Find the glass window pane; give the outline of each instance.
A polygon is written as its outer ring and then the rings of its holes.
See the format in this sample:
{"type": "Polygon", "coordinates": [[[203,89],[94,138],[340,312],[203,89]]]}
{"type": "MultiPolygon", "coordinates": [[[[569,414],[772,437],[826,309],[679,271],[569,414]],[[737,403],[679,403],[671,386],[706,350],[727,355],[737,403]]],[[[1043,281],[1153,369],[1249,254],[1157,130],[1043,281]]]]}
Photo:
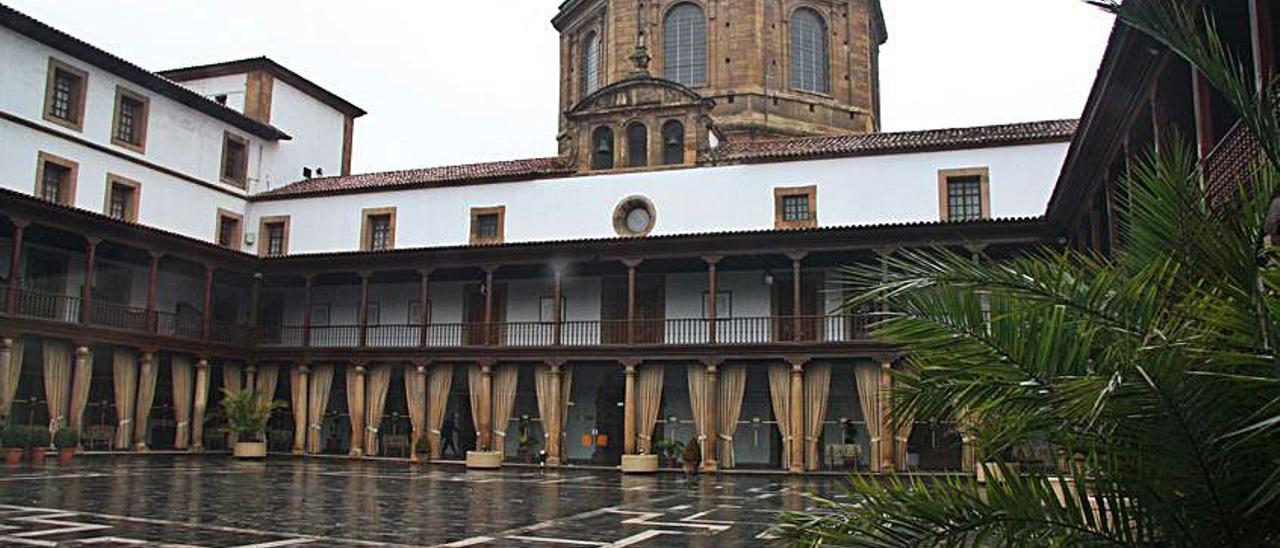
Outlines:
{"type": "Polygon", "coordinates": [[[826,24],[820,15],[812,9],[804,8],[796,11],[791,20],[790,30],[791,84],[793,89],[823,93],[829,93],[828,75],[829,53],[826,24]]]}
{"type": "Polygon", "coordinates": [[[700,86],[706,84],[707,46],[706,18],[701,7],[691,3],[684,3],[669,11],[664,22],[664,38],[663,69],[665,78],[690,87],[700,86]]]}

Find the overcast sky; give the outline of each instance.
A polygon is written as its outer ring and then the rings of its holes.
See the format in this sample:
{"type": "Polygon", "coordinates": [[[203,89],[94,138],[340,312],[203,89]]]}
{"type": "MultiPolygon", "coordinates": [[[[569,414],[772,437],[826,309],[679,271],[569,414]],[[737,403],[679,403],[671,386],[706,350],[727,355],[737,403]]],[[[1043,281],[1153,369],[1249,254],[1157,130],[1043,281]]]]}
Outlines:
{"type": "MultiPolygon", "coordinates": [[[[558,35],[549,22],[561,0],[376,1],[322,0],[287,2],[264,0],[0,0],[53,26],[148,69],[156,70],[266,55],[370,112],[356,123],[354,169],[358,172],[554,155],[558,97],[558,35]]],[[[1111,18],[1077,0],[883,0],[890,39],[882,51],[883,126],[889,131],[1079,117],[1110,32],[1111,18]]]]}

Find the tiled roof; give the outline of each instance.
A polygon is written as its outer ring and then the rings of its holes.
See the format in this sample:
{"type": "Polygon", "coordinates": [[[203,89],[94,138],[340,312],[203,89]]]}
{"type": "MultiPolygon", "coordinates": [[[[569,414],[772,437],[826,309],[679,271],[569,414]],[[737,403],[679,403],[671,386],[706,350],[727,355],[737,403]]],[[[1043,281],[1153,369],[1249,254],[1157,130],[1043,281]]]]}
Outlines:
{"type": "Polygon", "coordinates": [[[513,179],[526,179],[546,176],[571,174],[575,170],[563,164],[559,158],[550,157],[405,170],[308,179],[259,194],[256,199],[280,198],[319,194],[327,194],[441,186],[513,179]]]}
{"type": "Polygon", "coordinates": [[[1065,142],[1071,140],[1077,128],[1077,120],[1046,121],[963,128],[884,133],[860,134],[750,142],[725,142],[717,150],[717,159],[722,162],[755,162],[775,160],[815,158],[977,148],[1051,142],[1065,142]]]}

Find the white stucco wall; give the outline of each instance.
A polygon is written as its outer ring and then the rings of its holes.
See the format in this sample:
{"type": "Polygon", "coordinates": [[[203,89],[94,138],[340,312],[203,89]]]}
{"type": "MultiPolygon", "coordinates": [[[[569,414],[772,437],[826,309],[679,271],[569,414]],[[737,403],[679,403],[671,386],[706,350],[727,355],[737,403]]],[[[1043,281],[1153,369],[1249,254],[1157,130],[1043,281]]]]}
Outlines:
{"type": "Polygon", "coordinates": [[[290,141],[276,146],[268,159],[271,164],[270,172],[277,176],[270,180],[265,180],[255,191],[267,190],[303,179],[302,167],[321,168],[326,176],[341,175],[344,117],[342,113],[280,80],[275,79],[272,97],[271,125],[281,129],[294,138],[290,141]]]}
{"type": "Polygon", "coordinates": [[[249,227],[255,227],[260,216],[291,215],[290,254],[299,254],[358,250],[363,208],[397,207],[396,247],[403,248],[467,245],[470,208],[506,205],[506,242],[615,237],[611,216],[617,204],[630,195],[643,195],[655,203],[657,222],[653,235],[771,229],[774,225],[774,188],[816,185],[819,226],[835,226],[938,221],[938,170],[979,167],[990,168],[991,212],[997,218],[1042,215],[1067,151],[1068,143],[1034,145],[767,164],[740,165],[642,173],[575,177],[494,184],[368,193],[252,203],[249,227]]]}
{"type": "Polygon", "coordinates": [[[226,105],[239,112],[243,113],[246,99],[247,87],[247,74],[233,74],[180,82],[183,86],[211,99],[218,95],[227,95],[226,105]]]}

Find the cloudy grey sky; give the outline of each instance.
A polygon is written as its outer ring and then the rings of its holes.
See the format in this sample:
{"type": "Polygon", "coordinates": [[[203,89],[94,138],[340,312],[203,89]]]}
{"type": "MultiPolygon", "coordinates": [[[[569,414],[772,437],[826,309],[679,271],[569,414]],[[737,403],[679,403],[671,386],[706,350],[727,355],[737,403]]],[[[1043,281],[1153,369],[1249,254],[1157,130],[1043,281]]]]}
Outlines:
{"type": "MultiPolygon", "coordinates": [[[[557,34],[549,22],[561,0],[373,1],[330,0],[286,1],[254,0],[0,0],[53,26],[153,71],[264,54],[371,112],[357,122],[354,167],[358,172],[550,155],[555,153],[558,64],[557,34]]],[[[883,0],[890,38],[882,53],[884,128],[891,131],[1079,117],[1110,31],[1112,19],[1079,0],[883,0]]]]}

